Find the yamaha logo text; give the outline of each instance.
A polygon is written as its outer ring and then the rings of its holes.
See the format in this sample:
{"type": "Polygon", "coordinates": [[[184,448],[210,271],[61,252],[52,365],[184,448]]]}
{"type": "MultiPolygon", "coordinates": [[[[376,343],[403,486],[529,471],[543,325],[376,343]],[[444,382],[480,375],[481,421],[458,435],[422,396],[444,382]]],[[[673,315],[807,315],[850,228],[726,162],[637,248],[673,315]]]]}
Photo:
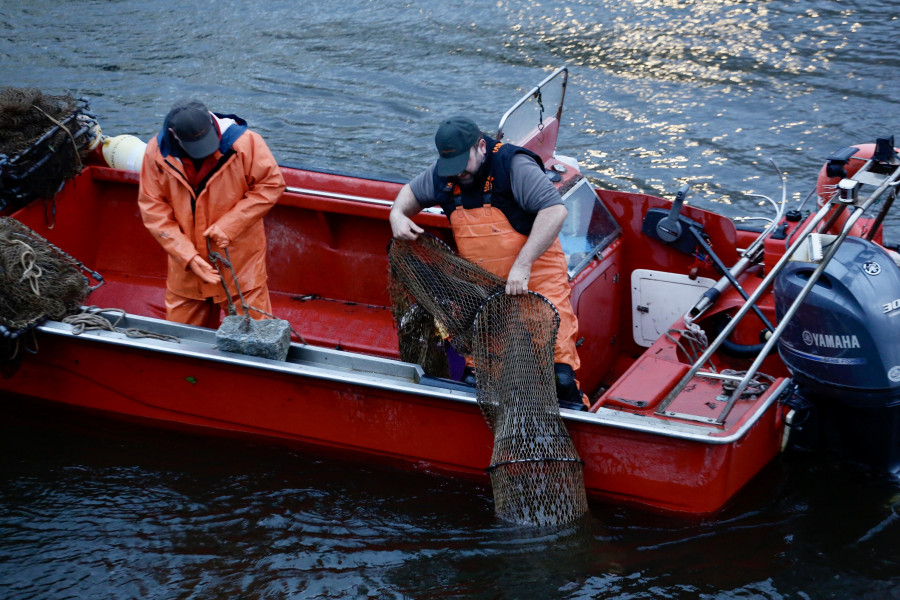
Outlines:
{"type": "Polygon", "coordinates": [[[820,348],[836,348],[840,349],[851,348],[861,348],[860,344],[856,335],[836,335],[815,333],[804,330],[802,336],[804,343],[811,346],[816,346],[820,348]]]}

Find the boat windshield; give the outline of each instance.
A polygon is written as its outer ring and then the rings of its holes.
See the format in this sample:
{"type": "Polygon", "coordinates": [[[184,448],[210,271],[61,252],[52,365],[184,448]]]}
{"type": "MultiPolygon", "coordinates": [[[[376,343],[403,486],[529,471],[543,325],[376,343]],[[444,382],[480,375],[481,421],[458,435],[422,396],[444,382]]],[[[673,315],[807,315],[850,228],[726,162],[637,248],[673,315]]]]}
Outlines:
{"type": "Polygon", "coordinates": [[[560,67],[525,95],[504,114],[498,127],[497,139],[509,143],[525,147],[539,155],[545,161],[549,160],[554,154],[563,104],[568,72],[566,67],[560,67]]]}
{"type": "Polygon", "coordinates": [[[620,233],[621,229],[588,180],[583,178],[564,194],[563,198],[568,214],[559,236],[561,245],[566,257],[569,277],[573,278],[590,263],[593,258],[601,253],[620,233]]]}

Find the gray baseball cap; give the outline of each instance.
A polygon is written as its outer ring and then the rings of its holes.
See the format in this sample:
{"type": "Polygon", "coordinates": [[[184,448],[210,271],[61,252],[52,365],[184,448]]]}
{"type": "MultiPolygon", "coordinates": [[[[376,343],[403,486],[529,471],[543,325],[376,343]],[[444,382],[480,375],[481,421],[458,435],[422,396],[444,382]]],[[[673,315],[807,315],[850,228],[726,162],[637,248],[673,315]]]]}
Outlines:
{"type": "Polygon", "coordinates": [[[481,132],[474,121],[464,116],[453,116],[443,121],[435,134],[435,144],[439,154],[439,158],[437,162],[437,172],[439,176],[446,177],[459,174],[466,169],[469,157],[469,150],[481,137],[481,132]]]}
{"type": "Polygon", "coordinates": [[[189,100],[184,100],[176,103],[170,111],[167,118],[169,125],[174,131],[182,147],[189,156],[196,159],[204,158],[214,153],[219,145],[219,136],[211,114],[205,105],[199,101],[189,100]]]}

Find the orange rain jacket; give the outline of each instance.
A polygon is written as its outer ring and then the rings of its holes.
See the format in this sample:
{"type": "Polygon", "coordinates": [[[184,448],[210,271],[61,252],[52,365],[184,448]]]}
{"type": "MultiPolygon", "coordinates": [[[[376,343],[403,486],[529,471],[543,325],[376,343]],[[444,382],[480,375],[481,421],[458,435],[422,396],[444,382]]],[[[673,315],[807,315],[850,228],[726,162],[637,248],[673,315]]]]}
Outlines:
{"type": "MultiPolygon", "coordinates": [[[[177,156],[180,148],[170,140],[167,120],[159,134],[147,146],[142,168],[138,202],[145,226],[168,254],[167,289],[176,295],[193,299],[209,298],[218,303],[226,300],[222,284],[208,284],[199,279],[187,266],[197,253],[210,263],[204,231],[215,223],[231,240],[228,249],[242,292],[265,286],[267,277],[265,262],[266,244],[263,217],[277,203],[286,186],[279,167],[262,137],[247,128],[246,122],[233,115],[214,115],[222,133],[219,148],[215,153],[216,165],[208,177],[194,189],[189,184],[181,161],[177,156]]],[[[232,297],[236,295],[230,271],[223,269],[232,297]]],[[[223,251],[211,242],[213,251],[225,256],[223,251]]]]}

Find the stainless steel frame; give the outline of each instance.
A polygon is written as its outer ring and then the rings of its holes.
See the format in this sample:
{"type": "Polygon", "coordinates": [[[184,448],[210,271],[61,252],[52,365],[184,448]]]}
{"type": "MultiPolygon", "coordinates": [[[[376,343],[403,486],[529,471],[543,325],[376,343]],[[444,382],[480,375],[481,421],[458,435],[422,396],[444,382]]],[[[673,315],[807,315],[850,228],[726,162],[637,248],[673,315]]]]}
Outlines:
{"type": "Polygon", "coordinates": [[[806,243],[808,237],[833,209],[837,211],[843,207],[851,206],[854,212],[849,216],[836,240],[832,243],[795,300],[787,310],[746,373],[731,394],[727,403],[714,422],[722,426],[730,412],[789,323],[856,222],[868,208],[872,206],[888,188],[892,188],[900,183],[900,166],[889,175],[883,176],[871,172],[874,161],[870,160],[848,181],[877,186],[865,199],[852,198],[848,201],[836,196],[816,213],[784,254],[717,337],[664,399],[657,410],[657,414],[667,414],[666,409],[674,400],[730,335],[784,268],[798,249],[806,243]]]}

